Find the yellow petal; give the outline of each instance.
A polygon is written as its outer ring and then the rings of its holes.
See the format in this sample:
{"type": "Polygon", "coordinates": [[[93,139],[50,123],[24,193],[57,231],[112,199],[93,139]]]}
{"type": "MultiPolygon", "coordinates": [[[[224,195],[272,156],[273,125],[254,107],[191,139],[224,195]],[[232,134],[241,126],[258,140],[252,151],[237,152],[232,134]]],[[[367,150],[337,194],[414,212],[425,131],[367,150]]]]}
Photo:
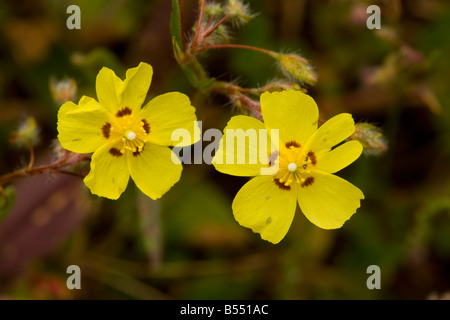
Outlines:
{"type": "Polygon", "coordinates": [[[131,154],[128,158],[128,164],[131,176],[139,189],[148,196],[153,199],[158,199],[163,195],[181,178],[182,166],[179,161],[172,160],[172,158],[177,159],[175,155],[173,156],[170,147],[159,146],[147,142],[142,152],[136,155],[131,154]]]}
{"type": "Polygon", "coordinates": [[[83,96],[77,105],[70,101],[63,104],[58,113],[58,120],[57,127],[58,133],[58,138],[63,148],[78,153],[89,153],[93,152],[102,145],[108,141],[107,134],[102,128],[108,123],[111,123],[110,119],[110,115],[95,99],[83,96]]]}
{"type": "Polygon", "coordinates": [[[122,107],[129,107],[134,110],[139,110],[143,104],[150,86],[153,74],[152,66],[146,63],[141,62],[138,67],[132,68],[127,70],[126,77],[123,87],[122,98],[121,103],[122,107]]]}
{"type": "Polygon", "coordinates": [[[124,85],[121,79],[117,77],[113,70],[103,67],[98,74],[96,80],[96,87],[97,97],[101,105],[110,112],[114,114],[123,107],[121,104],[121,97],[124,85]]]}
{"type": "Polygon", "coordinates": [[[360,142],[355,140],[353,140],[343,144],[336,148],[330,151],[317,155],[317,164],[314,169],[330,173],[334,173],[346,167],[358,159],[362,152],[363,148],[360,142]]]}
{"type": "Polygon", "coordinates": [[[243,186],[235,197],[232,206],[234,217],[244,227],[251,228],[253,232],[260,233],[262,239],[269,241],[275,244],[281,241],[284,237],[289,229],[295,214],[298,190],[294,189],[288,190],[280,189],[274,181],[273,176],[259,176],[252,179],[243,186]]]}
{"type": "Polygon", "coordinates": [[[224,134],[219,144],[219,148],[216,153],[212,162],[215,168],[220,172],[232,175],[241,176],[255,176],[261,174],[261,168],[268,168],[268,157],[271,153],[270,138],[263,123],[257,119],[247,116],[240,115],[231,118],[224,130],[224,134]]]}
{"type": "Polygon", "coordinates": [[[284,143],[294,141],[303,146],[304,146],[312,134],[316,131],[318,122],[318,108],[315,102],[310,96],[299,91],[291,90],[270,93],[266,92],[261,95],[261,107],[265,125],[269,129],[280,129],[279,134],[280,140],[284,143]]]}
{"type": "Polygon", "coordinates": [[[108,143],[101,147],[93,154],[91,162],[91,170],[84,180],[84,182],[93,194],[111,199],[118,199],[125,190],[127,186],[129,178],[129,172],[125,153],[121,155],[116,143],[108,143]]]}
{"type": "Polygon", "coordinates": [[[191,104],[189,98],[184,94],[177,92],[171,92],[156,97],[143,107],[141,111],[141,115],[149,124],[150,128],[150,132],[148,136],[148,141],[155,144],[163,146],[175,146],[179,147],[188,146],[196,142],[200,139],[200,131],[196,122],[195,108],[191,104]],[[179,133],[187,135],[186,139],[179,139],[179,133]],[[174,133],[174,141],[171,139],[174,133]]]}
{"type": "Polygon", "coordinates": [[[333,229],[340,228],[356,211],[360,206],[360,201],[364,196],[360,189],[359,189],[352,184],[336,175],[316,172],[312,177],[314,178],[308,185],[299,189],[298,196],[298,202],[301,209],[305,216],[314,224],[323,229],[333,229]]]}
{"type": "Polygon", "coordinates": [[[354,121],[351,115],[347,113],[342,113],[335,116],[327,121],[321,126],[317,130],[308,142],[308,146],[313,152],[317,153],[329,150],[347,138],[354,133],[355,129],[354,121]]]}

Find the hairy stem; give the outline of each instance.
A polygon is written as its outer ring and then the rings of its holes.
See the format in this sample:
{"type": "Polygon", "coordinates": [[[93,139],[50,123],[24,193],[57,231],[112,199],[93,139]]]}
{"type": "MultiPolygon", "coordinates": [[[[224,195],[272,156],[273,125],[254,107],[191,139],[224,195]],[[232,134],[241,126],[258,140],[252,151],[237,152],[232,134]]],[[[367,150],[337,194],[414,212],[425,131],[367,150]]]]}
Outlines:
{"type": "Polygon", "coordinates": [[[210,36],[217,28],[227,20],[230,18],[230,15],[227,15],[225,16],[213,26],[206,31],[203,37],[206,38],[210,36]]]}
{"type": "Polygon", "coordinates": [[[202,0],[200,10],[199,17],[196,30],[193,41],[192,40],[191,47],[195,48],[197,44],[200,34],[201,27],[203,19],[204,10],[205,4],[205,0],[202,0]]]}
{"type": "MultiPolygon", "coordinates": [[[[36,175],[43,174],[48,174],[61,173],[79,176],[78,174],[68,171],[61,169],[66,166],[68,161],[68,157],[66,155],[64,158],[43,166],[35,167],[28,165],[27,168],[20,169],[0,176],[0,186],[23,177],[36,175]]],[[[71,161],[70,166],[90,159],[90,155],[84,154],[79,156],[73,164],[71,161]]],[[[30,161],[31,165],[33,163],[30,161]]]]}

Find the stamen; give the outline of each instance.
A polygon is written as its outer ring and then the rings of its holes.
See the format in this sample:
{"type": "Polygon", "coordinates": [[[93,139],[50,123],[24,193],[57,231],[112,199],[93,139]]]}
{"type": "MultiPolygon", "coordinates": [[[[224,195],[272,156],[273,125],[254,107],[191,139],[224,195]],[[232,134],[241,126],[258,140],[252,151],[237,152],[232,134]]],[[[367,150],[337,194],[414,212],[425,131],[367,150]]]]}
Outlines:
{"type": "Polygon", "coordinates": [[[284,183],[290,174],[291,173],[287,172],[286,173],[280,180],[279,178],[279,182],[284,183]]]}
{"type": "Polygon", "coordinates": [[[290,189],[291,191],[291,187],[286,185],[282,183],[281,182],[280,180],[275,178],[274,181],[274,182],[280,189],[289,191],[290,189]]]}

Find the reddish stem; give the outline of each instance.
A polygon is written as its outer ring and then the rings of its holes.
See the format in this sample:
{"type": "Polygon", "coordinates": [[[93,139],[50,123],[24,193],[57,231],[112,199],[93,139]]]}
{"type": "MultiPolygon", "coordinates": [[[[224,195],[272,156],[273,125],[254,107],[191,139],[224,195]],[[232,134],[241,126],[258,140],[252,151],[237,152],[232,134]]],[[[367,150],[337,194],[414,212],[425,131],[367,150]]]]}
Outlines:
{"type": "Polygon", "coordinates": [[[222,44],[218,45],[213,45],[203,46],[196,49],[197,52],[212,49],[233,48],[247,49],[248,50],[256,51],[269,55],[273,57],[277,54],[276,53],[272,51],[260,48],[247,45],[235,44],[222,44]]]}
{"type": "Polygon", "coordinates": [[[200,10],[199,17],[195,34],[191,46],[195,47],[197,43],[200,33],[202,23],[203,19],[204,9],[205,4],[205,0],[202,0],[200,10]]]}
{"type": "Polygon", "coordinates": [[[226,15],[212,27],[208,30],[207,30],[203,36],[205,38],[209,37],[217,28],[227,20],[230,18],[230,15],[226,15]]]}
{"type": "MultiPolygon", "coordinates": [[[[49,173],[63,173],[67,174],[76,175],[76,174],[71,172],[60,169],[66,165],[67,165],[66,161],[70,159],[66,156],[64,158],[51,163],[50,164],[37,167],[26,168],[17,170],[13,172],[0,176],[0,186],[8,182],[22,177],[35,175],[49,173]]],[[[87,154],[85,155],[80,155],[78,159],[77,158],[77,163],[87,160],[91,157],[87,154]]]]}

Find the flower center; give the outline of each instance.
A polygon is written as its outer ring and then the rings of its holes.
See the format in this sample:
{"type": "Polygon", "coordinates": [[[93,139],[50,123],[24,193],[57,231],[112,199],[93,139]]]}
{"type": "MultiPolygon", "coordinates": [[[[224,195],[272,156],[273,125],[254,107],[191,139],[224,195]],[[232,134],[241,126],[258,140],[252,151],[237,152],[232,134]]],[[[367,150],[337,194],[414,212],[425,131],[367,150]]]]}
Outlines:
{"type": "Polygon", "coordinates": [[[123,133],[122,138],[123,146],[120,151],[122,154],[127,150],[137,154],[143,151],[144,146],[147,139],[147,134],[143,127],[145,123],[141,121],[136,123],[129,126],[123,126],[123,133]]]}
{"type": "Polygon", "coordinates": [[[310,175],[312,167],[317,163],[315,154],[311,151],[304,150],[297,142],[290,142],[281,147],[279,153],[277,161],[279,166],[278,171],[274,176],[275,181],[278,186],[283,189],[290,189],[291,185],[297,184],[303,187],[310,185],[313,182],[314,178],[310,175]]]}
{"type": "Polygon", "coordinates": [[[105,131],[109,131],[109,135],[112,135],[112,138],[119,137],[122,144],[120,150],[120,154],[124,154],[126,150],[131,151],[135,157],[136,156],[143,151],[150,129],[149,123],[144,119],[140,120],[138,112],[133,112],[130,108],[124,107],[115,114],[116,120],[109,127],[102,129],[105,131]]]}
{"type": "Polygon", "coordinates": [[[126,139],[130,140],[134,140],[136,138],[136,134],[133,131],[129,130],[126,133],[126,139]]]}
{"type": "Polygon", "coordinates": [[[291,172],[295,172],[297,168],[297,167],[296,163],[292,162],[293,163],[289,163],[287,168],[289,168],[287,169],[291,172]]]}

